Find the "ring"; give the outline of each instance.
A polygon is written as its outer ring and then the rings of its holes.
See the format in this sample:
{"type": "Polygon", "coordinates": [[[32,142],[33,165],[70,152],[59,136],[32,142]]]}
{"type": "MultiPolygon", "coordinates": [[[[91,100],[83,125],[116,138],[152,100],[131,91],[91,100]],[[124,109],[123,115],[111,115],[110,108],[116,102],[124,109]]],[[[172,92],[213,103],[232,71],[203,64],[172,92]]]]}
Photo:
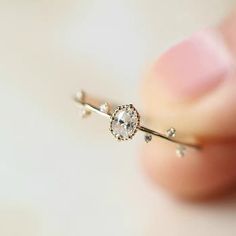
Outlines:
{"type": "Polygon", "coordinates": [[[145,133],[144,138],[146,143],[149,143],[152,139],[153,136],[156,136],[177,144],[176,151],[176,156],[183,157],[185,154],[187,147],[199,150],[201,148],[199,144],[185,142],[175,139],[176,135],[176,130],[172,127],[167,130],[165,134],[145,127],[140,124],[140,114],[136,109],[133,104],[121,105],[115,106],[110,104],[106,102],[99,102],[99,100],[90,97],[82,90],[75,94],[74,100],[79,103],[82,108],[82,118],[89,116],[93,112],[103,116],[110,120],[110,124],[109,129],[113,136],[119,141],[123,141],[132,139],[137,132],[137,131],[141,131],[145,133]]]}

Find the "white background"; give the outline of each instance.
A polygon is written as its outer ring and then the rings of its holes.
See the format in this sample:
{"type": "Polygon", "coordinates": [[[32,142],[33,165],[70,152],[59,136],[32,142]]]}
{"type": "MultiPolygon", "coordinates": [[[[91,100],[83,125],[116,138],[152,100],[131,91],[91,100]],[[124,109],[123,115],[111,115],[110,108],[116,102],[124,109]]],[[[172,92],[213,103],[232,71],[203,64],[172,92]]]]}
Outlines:
{"type": "Polygon", "coordinates": [[[163,50],[195,31],[217,22],[229,11],[233,4],[234,0],[144,0],[60,0],[56,1],[38,0],[0,0],[0,236],[7,236],[88,236],[100,235],[105,236],[152,236],[156,235],[169,236],[193,236],[198,235],[209,236],[236,235],[236,202],[233,197],[219,202],[200,204],[193,204],[178,202],[169,197],[158,188],[153,186],[143,172],[139,162],[139,147],[143,141],[141,135],[131,143],[117,143],[108,132],[108,123],[97,115],[87,120],[80,119],[78,110],[71,98],[78,89],[83,88],[97,95],[109,97],[121,103],[133,102],[139,108],[141,107],[138,93],[140,81],[147,68],[163,50]]]}

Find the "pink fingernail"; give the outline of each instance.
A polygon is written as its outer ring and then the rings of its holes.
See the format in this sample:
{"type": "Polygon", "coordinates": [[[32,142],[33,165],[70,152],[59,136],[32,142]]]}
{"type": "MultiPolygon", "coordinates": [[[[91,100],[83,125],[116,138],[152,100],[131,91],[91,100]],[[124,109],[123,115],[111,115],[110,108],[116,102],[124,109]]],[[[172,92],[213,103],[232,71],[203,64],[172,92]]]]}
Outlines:
{"type": "Polygon", "coordinates": [[[174,97],[186,98],[198,96],[214,88],[222,82],[227,76],[231,70],[232,66],[232,58],[219,33],[213,30],[205,30],[195,34],[191,37],[178,44],[170,49],[161,56],[157,62],[155,69],[156,76],[171,93],[174,97]]]}

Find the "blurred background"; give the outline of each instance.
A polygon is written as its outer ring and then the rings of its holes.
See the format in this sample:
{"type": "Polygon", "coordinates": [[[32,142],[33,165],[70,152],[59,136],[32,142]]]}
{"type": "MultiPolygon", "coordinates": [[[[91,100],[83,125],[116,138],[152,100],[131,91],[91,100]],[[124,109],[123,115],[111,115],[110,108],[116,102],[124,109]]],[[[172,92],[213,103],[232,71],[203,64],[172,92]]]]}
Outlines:
{"type": "Polygon", "coordinates": [[[117,143],[108,132],[108,123],[100,117],[94,116],[87,120],[81,120],[79,111],[71,96],[81,88],[99,96],[111,98],[120,103],[132,102],[141,110],[141,102],[138,94],[140,81],[148,67],[164,50],[195,31],[216,23],[229,12],[235,2],[231,0],[107,0],[0,0],[0,236],[90,236],[94,235],[111,236],[142,236],[203,235],[209,236],[236,235],[236,201],[232,198],[220,202],[193,204],[176,201],[151,184],[143,172],[139,160],[139,148],[143,141],[141,136],[131,142],[117,143]]]}

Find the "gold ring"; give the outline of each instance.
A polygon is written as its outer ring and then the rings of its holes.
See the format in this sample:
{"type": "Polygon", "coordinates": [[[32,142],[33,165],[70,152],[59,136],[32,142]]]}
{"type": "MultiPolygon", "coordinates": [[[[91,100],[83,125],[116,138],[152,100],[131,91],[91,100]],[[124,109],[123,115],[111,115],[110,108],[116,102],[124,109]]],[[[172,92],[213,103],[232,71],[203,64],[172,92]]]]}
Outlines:
{"type": "Polygon", "coordinates": [[[135,108],[133,104],[122,105],[116,106],[112,106],[106,102],[105,103],[101,103],[96,99],[90,97],[83,91],[81,91],[75,94],[75,101],[81,105],[82,109],[82,117],[84,118],[88,116],[93,112],[108,118],[110,121],[110,131],[115,138],[120,141],[128,140],[132,139],[138,130],[145,133],[144,138],[147,143],[151,141],[153,136],[156,136],[177,144],[176,153],[177,156],[182,157],[185,155],[186,147],[200,150],[201,148],[199,144],[185,142],[175,139],[176,135],[176,130],[172,127],[167,130],[165,134],[153,130],[145,127],[140,124],[140,115],[136,108],[135,108]]]}

